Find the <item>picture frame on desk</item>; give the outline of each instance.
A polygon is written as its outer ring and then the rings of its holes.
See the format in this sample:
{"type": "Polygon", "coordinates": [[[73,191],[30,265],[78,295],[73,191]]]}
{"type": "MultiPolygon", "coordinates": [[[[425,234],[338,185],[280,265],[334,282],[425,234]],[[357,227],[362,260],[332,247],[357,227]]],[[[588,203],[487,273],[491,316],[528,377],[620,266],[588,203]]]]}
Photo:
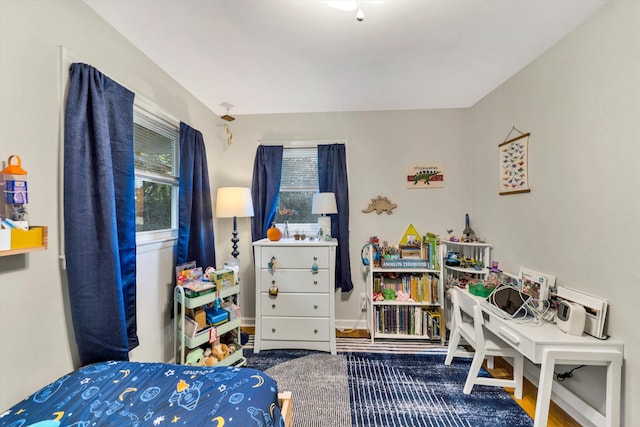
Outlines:
{"type": "Polygon", "coordinates": [[[521,282],[521,292],[530,296],[534,300],[547,300],[549,297],[549,290],[555,286],[556,277],[554,275],[538,272],[529,268],[521,267],[518,277],[521,282]]]}

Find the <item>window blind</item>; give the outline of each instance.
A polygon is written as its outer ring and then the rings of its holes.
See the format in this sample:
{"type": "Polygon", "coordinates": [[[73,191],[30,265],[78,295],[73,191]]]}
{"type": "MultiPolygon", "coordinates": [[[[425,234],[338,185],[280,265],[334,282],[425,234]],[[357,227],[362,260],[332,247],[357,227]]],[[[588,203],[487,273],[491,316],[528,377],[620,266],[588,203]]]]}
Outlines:
{"type": "Polygon", "coordinates": [[[282,173],[280,187],[280,191],[317,191],[318,187],[318,177],[317,148],[285,148],[283,151],[282,173]]]}
{"type": "Polygon", "coordinates": [[[135,168],[140,170],[178,178],[178,151],[177,147],[179,138],[178,129],[170,124],[166,124],[156,117],[151,117],[140,110],[134,110],[134,132],[135,168]]]}

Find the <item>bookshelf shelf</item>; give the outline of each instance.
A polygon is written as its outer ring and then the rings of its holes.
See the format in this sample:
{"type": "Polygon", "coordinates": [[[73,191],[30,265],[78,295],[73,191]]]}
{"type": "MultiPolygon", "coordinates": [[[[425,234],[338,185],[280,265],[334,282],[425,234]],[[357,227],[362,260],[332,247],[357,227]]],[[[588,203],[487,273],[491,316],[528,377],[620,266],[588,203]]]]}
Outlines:
{"type": "Polygon", "coordinates": [[[415,268],[384,268],[374,267],[373,270],[374,273],[386,273],[384,272],[393,273],[435,273],[439,274],[440,270],[431,269],[415,268]]]}
{"type": "Polygon", "coordinates": [[[401,301],[373,301],[372,304],[374,306],[411,306],[418,307],[439,306],[438,303],[433,304],[429,302],[401,301]]]}
{"type": "Polygon", "coordinates": [[[367,324],[372,341],[387,339],[403,339],[438,341],[444,343],[445,337],[441,327],[444,316],[442,300],[444,300],[442,277],[442,250],[439,244],[425,253],[430,254],[429,259],[410,260],[420,267],[412,268],[406,267],[402,259],[394,263],[398,267],[382,267],[374,263],[374,248],[370,246],[367,255],[369,261],[367,275],[367,324]],[[398,295],[399,291],[408,294],[412,301],[390,299],[378,300],[379,296],[388,293],[398,295]]]}
{"type": "Polygon", "coordinates": [[[458,252],[461,258],[478,260],[482,262],[483,268],[478,269],[471,267],[448,266],[445,261],[443,268],[446,275],[445,280],[446,289],[450,286],[450,279],[453,278],[460,280],[466,277],[485,277],[489,274],[491,261],[490,256],[491,245],[489,243],[465,242],[457,242],[443,241],[443,256],[446,257],[448,252],[458,252]]]}
{"type": "MultiPolygon", "coordinates": [[[[48,246],[48,226],[32,226],[28,231],[22,232],[21,230],[17,230],[13,233],[18,233],[21,243],[19,248],[14,249],[0,250],[0,257],[13,255],[24,254],[31,252],[47,250],[48,246]]],[[[2,230],[8,232],[10,230],[2,230]]]]}

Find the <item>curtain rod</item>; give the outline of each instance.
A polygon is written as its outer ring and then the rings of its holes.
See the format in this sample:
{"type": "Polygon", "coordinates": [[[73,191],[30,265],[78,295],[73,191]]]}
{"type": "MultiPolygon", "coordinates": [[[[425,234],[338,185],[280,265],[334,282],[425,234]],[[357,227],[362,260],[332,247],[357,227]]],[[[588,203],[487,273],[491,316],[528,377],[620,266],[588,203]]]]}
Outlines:
{"type": "Polygon", "coordinates": [[[257,145],[266,145],[268,146],[281,145],[287,148],[314,148],[319,145],[328,144],[347,144],[347,139],[314,140],[259,140],[257,141],[257,145]]]}

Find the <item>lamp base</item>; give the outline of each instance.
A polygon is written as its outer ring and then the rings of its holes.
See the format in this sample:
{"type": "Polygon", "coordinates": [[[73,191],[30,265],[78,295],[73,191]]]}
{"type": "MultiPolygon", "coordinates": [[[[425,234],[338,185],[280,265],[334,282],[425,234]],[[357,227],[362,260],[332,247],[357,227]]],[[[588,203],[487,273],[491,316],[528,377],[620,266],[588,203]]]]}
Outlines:
{"type": "Polygon", "coordinates": [[[318,219],[318,226],[321,231],[322,229],[322,235],[325,240],[327,240],[331,238],[331,217],[327,216],[320,216],[318,219]]]}
{"type": "Polygon", "coordinates": [[[233,250],[230,254],[235,258],[237,258],[239,254],[238,249],[238,242],[239,242],[237,226],[237,218],[235,215],[233,218],[233,230],[232,234],[233,236],[231,240],[232,242],[232,246],[233,250]]]}

